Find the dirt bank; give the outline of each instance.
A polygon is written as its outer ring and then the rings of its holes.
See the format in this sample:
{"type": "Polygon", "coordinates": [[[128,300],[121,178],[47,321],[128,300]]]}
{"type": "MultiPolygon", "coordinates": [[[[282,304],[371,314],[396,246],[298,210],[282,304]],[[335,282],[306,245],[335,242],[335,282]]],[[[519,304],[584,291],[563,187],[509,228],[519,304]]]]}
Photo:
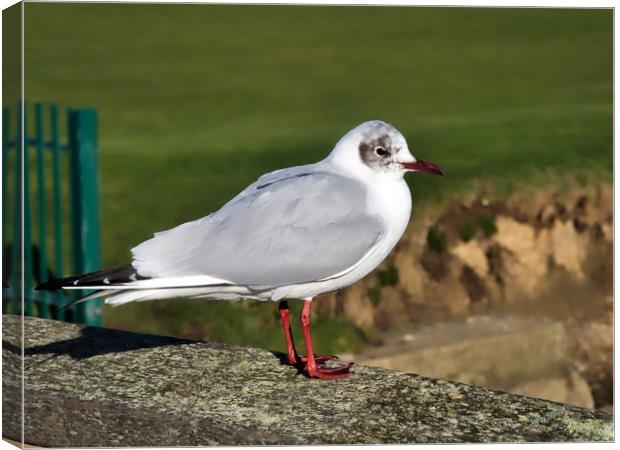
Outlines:
{"type": "Polygon", "coordinates": [[[515,195],[502,199],[478,195],[456,201],[443,211],[426,213],[415,218],[401,242],[379,269],[355,285],[315,303],[322,313],[351,319],[360,329],[388,331],[413,325],[423,325],[458,318],[503,314],[558,320],[566,327],[575,369],[589,383],[596,406],[612,404],[612,346],[613,220],[612,186],[604,185],[589,189],[576,188],[567,192],[543,192],[515,195]]]}

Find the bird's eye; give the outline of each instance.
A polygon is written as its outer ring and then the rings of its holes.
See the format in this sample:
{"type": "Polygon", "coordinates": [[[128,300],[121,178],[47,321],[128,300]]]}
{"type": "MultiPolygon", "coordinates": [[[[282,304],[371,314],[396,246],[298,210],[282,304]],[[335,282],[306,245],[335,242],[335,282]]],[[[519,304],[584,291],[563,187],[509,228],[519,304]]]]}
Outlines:
{"type": "Polygon", "coordinates": [[[374,151],[377,156],[384,157],[390,153],[384,148],[380,146],[377,147],[376,146],[374,151]]]}

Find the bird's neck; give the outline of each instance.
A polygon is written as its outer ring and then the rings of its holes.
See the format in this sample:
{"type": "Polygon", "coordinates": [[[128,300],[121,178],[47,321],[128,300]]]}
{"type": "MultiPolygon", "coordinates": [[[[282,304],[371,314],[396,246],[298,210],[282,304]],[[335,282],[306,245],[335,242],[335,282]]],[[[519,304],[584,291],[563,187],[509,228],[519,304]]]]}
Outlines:
{"type": "Polygon", "coordinates": [[[405,231],[410,219],[412,207],[412,202],[410,190],[406,182],[402,178],[398,180],[385,180],[375,183],[372,188],[368,190],[367,199],[367,207],[369,212],[380,216],[386,225],[387,229],[387,233],[384,240],[386,255],[402,236],[405,231]]]}

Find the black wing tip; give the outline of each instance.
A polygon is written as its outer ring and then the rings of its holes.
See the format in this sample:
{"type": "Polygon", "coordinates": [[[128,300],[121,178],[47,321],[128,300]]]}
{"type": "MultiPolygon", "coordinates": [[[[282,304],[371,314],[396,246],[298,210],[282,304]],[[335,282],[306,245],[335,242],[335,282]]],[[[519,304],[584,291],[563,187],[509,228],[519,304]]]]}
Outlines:
{"type": "Polygon", "coordinates": [[[131,264],[128,264],[77,276],[73,276],[46,281],[36,286],[35,290],[39,291],[46,290],[57,290],[66,286],[79,286],[83,285],[92,286],[101,286],[112,285],[116,283],[120,283],[146,279],[148,278],[138,274],[131,264]]]}
{"type": "Polygon", "coordinates": [[[56,290],[60,289],[63,285],[67,285],[62,282],[62,279],[55,279],[57,280],[52,280],[44,282],[36,286],[35,289],[37,291],[52,290],[56,290]]]}

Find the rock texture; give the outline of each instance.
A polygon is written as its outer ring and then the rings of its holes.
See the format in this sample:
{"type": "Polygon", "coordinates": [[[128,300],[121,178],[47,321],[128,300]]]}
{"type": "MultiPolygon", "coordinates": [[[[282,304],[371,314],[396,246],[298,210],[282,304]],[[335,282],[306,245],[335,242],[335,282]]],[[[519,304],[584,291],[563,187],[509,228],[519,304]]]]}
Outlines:
{"type": "MultiPolygon", "coordinates": [[[[358,365],[352,378],[333,381],[310,380],[299,374],[294,368],[282,364],[282,356],[263,350],[124,332],[32,318],[25,320],[25,441],[31,444],[60,447],[119,446],[186,446],[224,444],[277,444],[544,441],[611,441],[613,437],[612,417],[607,414],[455,383],[358,365]]],[[[3,316],[3,431],[6,437],[19,440],[21,425],[20,412],[21,326],[19,317],[3,316]]]]}

